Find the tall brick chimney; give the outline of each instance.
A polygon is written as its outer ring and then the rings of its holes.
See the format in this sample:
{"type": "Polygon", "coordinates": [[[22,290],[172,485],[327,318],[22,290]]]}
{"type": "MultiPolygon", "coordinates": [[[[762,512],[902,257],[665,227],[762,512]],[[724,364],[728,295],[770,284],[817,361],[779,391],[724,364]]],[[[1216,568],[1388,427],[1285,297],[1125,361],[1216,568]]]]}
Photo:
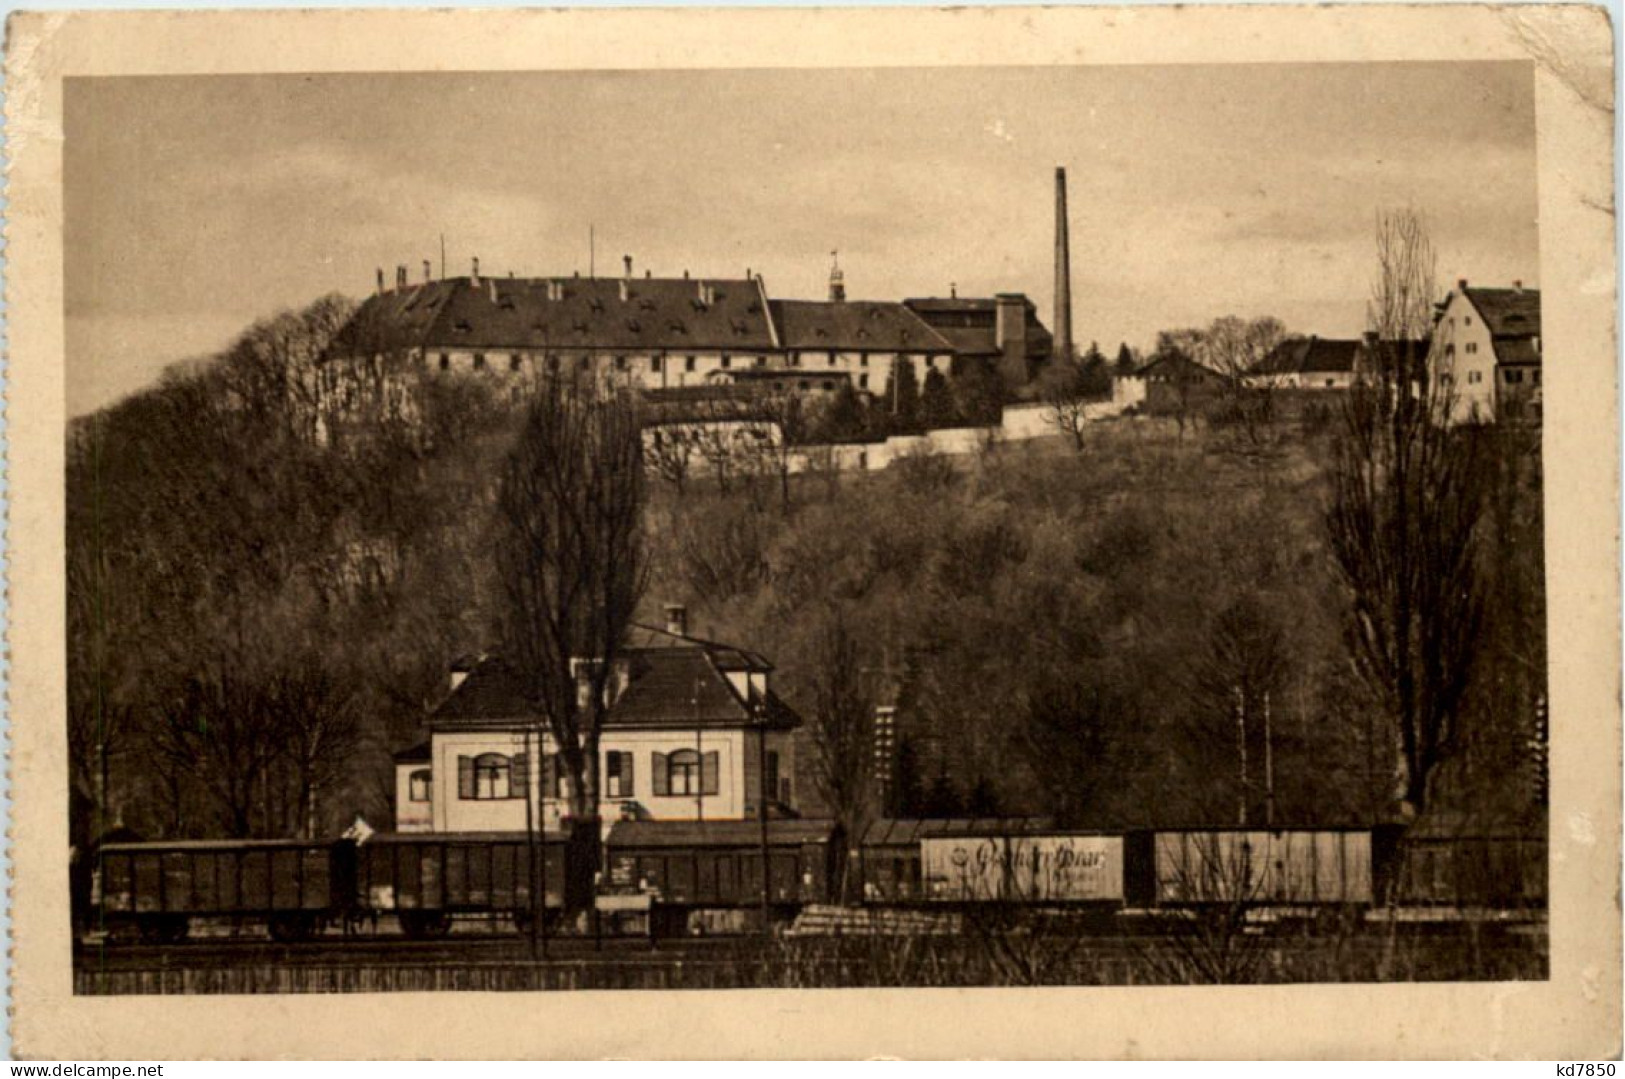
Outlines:
{"type": "Polygon", "coordinates": [[[1057,167],[1055,171],[1056,194],[1055,219],[1055,242],[1054,321],[1053,330],[1056,355],[1062,358],[1071,358],[1073,348],[1071,316],[1072,312],[1070,284],[1069,236],[1065,168],[1057,167]]]}

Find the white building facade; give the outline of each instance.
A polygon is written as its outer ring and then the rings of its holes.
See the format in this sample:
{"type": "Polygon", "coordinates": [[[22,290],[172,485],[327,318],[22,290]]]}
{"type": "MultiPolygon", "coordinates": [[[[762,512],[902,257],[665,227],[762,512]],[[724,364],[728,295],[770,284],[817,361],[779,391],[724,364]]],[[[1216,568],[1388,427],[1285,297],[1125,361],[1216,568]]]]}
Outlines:
{"type": "Polygon", "coordinates": [[[1542,390],[1542,350],[1539,290],[1525,289],[1519,281],[1511,288],[1479,288],[1462,279],[1438,306],[1429,358],[1429,372],[1434,391],[1450,401],[1451,422],[1485,422],[1515,416],[1538,419],[1542,390]]]}
{"type": "MultiPolygon", "coordinates": [[[[777,817],[794,816],[796,803],[794,731],[800,720],[769,687],[772,665],[755,653],[687,636],[679,613],[665,629],[637,626],[622,656],[599,747],[600,815],[607,825],[617,820],[744,820],[777,817]]],[[[464,832],[523,831],[539,823],[545,831],[559,831],[570,812],[570,779],[550,732],[526,712],[515,676],[497,658],[473,660],[454,673],[452,692],[430,719],[428,740],[396,755],[396,828],[401,831],[464,832]]]]}

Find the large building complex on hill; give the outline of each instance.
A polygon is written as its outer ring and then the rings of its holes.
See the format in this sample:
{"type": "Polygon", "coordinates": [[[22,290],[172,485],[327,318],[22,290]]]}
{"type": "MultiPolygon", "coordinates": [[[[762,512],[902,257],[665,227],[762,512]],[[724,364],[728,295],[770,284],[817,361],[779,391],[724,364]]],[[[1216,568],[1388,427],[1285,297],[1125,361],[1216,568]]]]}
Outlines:
{"type": "Polygon", "coordinates": [[[426,262],[423,281],[410,282],[405,267],[397,267],[394,286],[387,288],[381,270],[376,294],[366,300],[336,341],[332,354],[349,358],[392,356],[425,370],[535,376],[573,371],[626,380],[640,388],[664,390],[753,381],[750,370],[776,373],[753,379],[794,389],[822,389],[832,379],[848,381],[859,392],[880,393],[895,364],[910,364],[921,381],[934,369],[951,376],[975,365],[998,371],[1012,388],[1020,386],[1049,358],[1051,339],[1025,295],[1008,294],[982,299],[847,300],[843,270],[832,266],[828,300],[773,300],[760,274],[724,278],[635,276],[630,256],[620,277],[482,277],[476,259],[468,276],[434,280],[426,262]]]}

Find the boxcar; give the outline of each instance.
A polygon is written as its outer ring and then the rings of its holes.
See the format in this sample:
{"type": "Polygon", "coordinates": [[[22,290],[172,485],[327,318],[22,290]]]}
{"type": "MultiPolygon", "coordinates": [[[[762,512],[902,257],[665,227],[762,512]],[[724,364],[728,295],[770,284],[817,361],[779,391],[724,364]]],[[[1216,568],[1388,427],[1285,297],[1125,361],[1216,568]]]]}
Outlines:
{"type": "Polygon", "coordinates": [[[133,927],[146,941],[171,942],[186,937],[192,919],[221,917],[266,922],[273,936],[283,940],[307,937],[344,909],[353,886],[347,842],[274,840],[212,841],[106,844],[96,854],[100,912],[109,931],[133,927]]]}
{"type": "Polygon", "coordinates": [[[354,906],[360,913],[396,915],[408,936],[424,938],[446,934],[455,916],[496,915],[511,917],[523,930],[532,914],[534,879],[532,851],[538,845],[543,853],[541,867],[546,910],[561,909],[565,878],[565,837],[550,832],[536,840],[522,833],[382,833],[371,836],[357,849],[354,906]]]}
{"type": "MultiPolygon", "coordinates": [[[[614,824],[607,839],[607,893],[648,893],[654,900],[655,933],[662,935],[711,929],[741,929],[762,901],[762,836],[759,821],[687,822],[625,821],[614,824]]],[[[781,918],[807,903],[827,901],[838,846],[836,825],[830,820],[786,820],[768,822],[768,899],[772,914],[781,918]]]]}
{"type": "Polygon", "coordinates": [[[1423,819],[1410,828],[1388,827],[1377,832],[1378,899],[1400,907],[1438,907],[1483,908],[1510,911],[1544,909],[1547,898],[1547,845],[1544,833],[1539,830],[1466,824],[1461,822],[1423,819]]]}
{"type": "Polygon", "coordinates": [[[920,841],[923,896],[930,902],[969,903],[1001,902],[1041,905],[1083,904],[1121,906],[1125,893],[1125,840],[1121,834],[1051,832],[1034,834],[928,836],[920,841]]]}
{"type": "Polygon", "coordinates": [[[1129,838],[1136,850],[1130,859],[1145,858],[1145,871],[1130,876],[1129,900],[1132,905],[1152,907],[1228,905],[1287,906],[1370,905],[1373,895],[1371,832],[1362,830],[1201,830],[1159,832],[1129,838]]]}
{"type": "Polygon", "coordinates": [[[876,820],[866,828],[849,861],[847,898],[877,905],[909,905],[927,900],[922,861],[922,842],[938,837],[955,836],[963,837],[1024,835],[1052,831],[1052,822],[1042,818],[920,819],[896,818],[876,820]]]}

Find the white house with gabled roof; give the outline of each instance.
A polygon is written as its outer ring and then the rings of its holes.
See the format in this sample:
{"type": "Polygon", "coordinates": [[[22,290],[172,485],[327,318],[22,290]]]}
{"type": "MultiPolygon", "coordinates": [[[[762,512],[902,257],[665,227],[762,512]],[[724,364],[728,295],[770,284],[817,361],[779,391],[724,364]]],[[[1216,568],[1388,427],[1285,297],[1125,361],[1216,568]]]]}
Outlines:
{"type": "Polygon", "coordinates": [[[1444,391],[1452,398],[1451,422],[1487,422],[1503,418],[1539,419],[1542,390],[1542,353],[1540,293],[1515,281],[1510,289],[1473,287],[1464,279],[1437,305],[1429,365],[1435,391],[1444,391]]]}

